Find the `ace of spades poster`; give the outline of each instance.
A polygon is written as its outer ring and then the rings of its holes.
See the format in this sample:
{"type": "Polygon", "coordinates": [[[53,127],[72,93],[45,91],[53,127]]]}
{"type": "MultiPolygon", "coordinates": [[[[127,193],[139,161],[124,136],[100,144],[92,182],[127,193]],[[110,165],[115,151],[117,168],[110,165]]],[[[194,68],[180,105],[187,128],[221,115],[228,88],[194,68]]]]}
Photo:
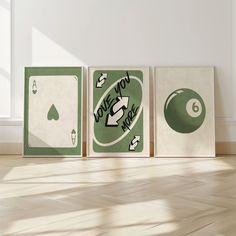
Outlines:
{"type": "Polygon", "coordinates": [[[82,67],[27,67],[25,70],[25,84],[24,117],[24,156],[82,156],[82,94],[83,88],[82,71],[82,67]]]}

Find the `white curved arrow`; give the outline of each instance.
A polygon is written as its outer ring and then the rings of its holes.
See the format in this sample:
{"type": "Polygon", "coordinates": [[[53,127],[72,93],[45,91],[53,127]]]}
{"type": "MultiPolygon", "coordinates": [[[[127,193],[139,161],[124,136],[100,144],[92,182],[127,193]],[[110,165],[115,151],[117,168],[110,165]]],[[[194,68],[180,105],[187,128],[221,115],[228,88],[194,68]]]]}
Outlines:
{"type": "Polygon", "coordinates": [[[108,113],[106,126],[117,126],[119,125],[118,123],[118,119],[119,121],[122,117],[124,112],[123,113],[123,109],[120,109],[117,113],[113,115],[109,114],[108,113]]]}
{"type": "Polygon", "coordinates": [[[140,141],[140,136],[134,136],[134,137],[129,146],[129,150],[132,151],[134,151],[140,141]]]}
{"type": "Polygon", "coordinates": [[[114,114],[122,108],[127,108],[128,106],[129,97],[117,97],[117,103],[114,104],[111,110],[112,110],[113,114],[114,114]]]}
{"type": "Polygon", "coordinates": [[[97,88],[102,88],[102,87],[105,82],[107,78],[107,73],[101,73],[101,76],[99,77],[97,82],[96,85],[97,88]]]}
{"type": "Polygon", "coordinates": [[[119,125],[118,122],[123,116],[124,114],[124,109],[127,109],[129,100],[129,97],[117,97],[117,103],[116,103],[111,107],[110,114],[107,115],[107,119],[106,126],[117,126],[119,125]]]}

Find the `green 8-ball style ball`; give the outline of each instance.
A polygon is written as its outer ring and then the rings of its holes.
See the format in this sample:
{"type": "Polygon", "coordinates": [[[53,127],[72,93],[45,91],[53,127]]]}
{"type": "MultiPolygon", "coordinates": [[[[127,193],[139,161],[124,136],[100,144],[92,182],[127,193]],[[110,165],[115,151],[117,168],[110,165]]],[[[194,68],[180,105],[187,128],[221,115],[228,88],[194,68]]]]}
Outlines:
{"type": "Polygon", "coordinates": [[[182,133],[191,133],[197,130],[202,124],[205,118],[206,110],[204,102],[200,95],[194,91],[186,88],[182,88],[177,90],[170,94],[165,103],[164,108],[164,115],[167,122],[170,127],[177,132],[182,133]]]}

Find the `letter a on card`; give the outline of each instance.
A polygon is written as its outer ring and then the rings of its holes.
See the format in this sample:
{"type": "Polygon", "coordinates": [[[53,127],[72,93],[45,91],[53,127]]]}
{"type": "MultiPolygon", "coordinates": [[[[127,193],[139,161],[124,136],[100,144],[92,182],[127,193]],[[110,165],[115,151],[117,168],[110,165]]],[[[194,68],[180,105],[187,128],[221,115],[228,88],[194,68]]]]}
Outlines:
{"type": "Polygon", "coordinates": [[[88,109],[89,115],[88,119],[87,152],[88,156],[101,157],[147,157],[150,155],[149,146],[149,68],[138,67],[136,68],[101,68],[89,68],[88,77],[88,109]]]}

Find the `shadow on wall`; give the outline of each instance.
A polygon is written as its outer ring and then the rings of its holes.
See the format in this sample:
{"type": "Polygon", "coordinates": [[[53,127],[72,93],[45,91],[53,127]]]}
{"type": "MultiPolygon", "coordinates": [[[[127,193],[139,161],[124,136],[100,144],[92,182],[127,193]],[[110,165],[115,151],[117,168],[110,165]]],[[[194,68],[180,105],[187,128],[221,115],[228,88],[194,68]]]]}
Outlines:
{"type": "MultiPolygon", "coordinates": [[[[233,88],[230,76],[232,69],[232,46],[234,52],[235,46],[229,44],[232,29],[224,26],[229,24],[228,11],[232,12],[232,1],[214,3],[216,11],[212,11],[213,0],[195,2],[183,0],[177,2],[169,1],[146,1],[142,0],[138,1],[130,0],[111,1],[105,0],[99,1],[91,0],[85,1],[79,0],[53,0],[49,1],[43,0],[25,0],[21,2],[13,1],[15,12],[15,23],[19,28],[15,29],[16,40],[16,76],[23,76],[23,67],[27,65],[42,66],[66,65],[99,66],[126,66],[164,65],[171,66],[216,65],[216,117],[229,117],[232,113],[231,107],[224,105],[231,103],[234,93],[229,91],[233,88]],[[23,42],[19,46],[17,42],[23,42]],[[222,15],[221,20],[218,15],[222,15]],[[202,5],[204,3],[204,12],[202,5]],[[213,27],[218,24],[217,28],[213,27]],[[227,14],[227,18],[223,17],[227,14]]],[[[17,87],[22,88],[20,97],[23,97],[23,85],[18,81],[17,87]]],[[[151,90],[150,98],[154,97],[151,90]]],[[[86,96],[86,88],[84,91],[86,96]]]]}

